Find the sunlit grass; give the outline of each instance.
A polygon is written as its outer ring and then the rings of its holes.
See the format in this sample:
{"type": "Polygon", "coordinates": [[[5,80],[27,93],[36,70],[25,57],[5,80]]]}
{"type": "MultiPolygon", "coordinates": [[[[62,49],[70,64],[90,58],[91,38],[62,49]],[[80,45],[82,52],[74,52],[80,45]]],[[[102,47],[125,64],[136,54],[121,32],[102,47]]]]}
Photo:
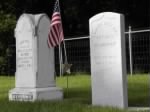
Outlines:
{"type": "Polygon", "coordinates": [[[128,92],[129,106],[149,106],[149,96],[150,96],[149,92],[150,88],[148,87],[150,87],[149,80],[149,76],[147,75],[137,75],[133,76],[128,76],[128,92]]]}
{"type": "MultiPolygon", "coordinates": [[[[127,112],[127,110],[121,110],[116,108],[106,107],[102,107],[98,106],[96,107],[91,105],[91,80],[90,75],[76,75],[72,76],[68,76],[68,88],[67,85],[67,77],[60,77],[56,78],[57,82],[57,86],[62,87],[64,90],[64,100],[62,101],[38,101],[33,103],[29,102],[9,102],[8,99],[8,91],[12,88],[14,87],[14,77],[0,77],[0,112],[127,112]]],[[[136,75],[132,77],[128,75],[128,92],[129,102],[129,106],[148,106],[149,102],[148,103],[149,96],[148,79],[148,75],[136,75]]]]}

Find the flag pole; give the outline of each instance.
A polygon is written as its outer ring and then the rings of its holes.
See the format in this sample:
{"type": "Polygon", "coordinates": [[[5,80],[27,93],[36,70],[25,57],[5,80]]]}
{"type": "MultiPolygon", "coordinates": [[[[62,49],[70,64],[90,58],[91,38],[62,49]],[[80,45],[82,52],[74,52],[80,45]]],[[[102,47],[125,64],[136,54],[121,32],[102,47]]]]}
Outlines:
{"type": "MultiPolygon", "coordinates": [[[[63,46],[64,46],[64,54],[65,54],[65,64],[68,64],[68,60],[67,60],[66,46],[65,46],[65,41],[63,40],[63,46]]],[[[60,17],[61,17],[61,9],[60,9],[60,3],[59,3],[59,0],[58,0],[59,10],[60,10],[60,17]]],[[[62,19],[61,20],[62,20],[62,19]]],[[[62,21],[61,21],[62,22],[62,21]]],[[[62,24],[61,24],[62,25],[62,24]]]]}
{"type": "Polygon", "coordinates": [[[60,68],[59,72],[60,74],[58,75],[62,76],[62,65],[63,61],[62,54],[62,48],[61,43],[64,39],[64,37],[62,25],[61,15],[60,11],[59,0],[56,0],[54,7],[54,10],[52,16],[52,21],[51,25],[52,31],[51,29],[48,37],[48,42],[49,46],[56,47],[54,46],[59,45],[58,49],[59,49],[58,53],[59,52],[58,56],[59,54],[59,65],[60,63],[59,70],[60,68]]]}
{"type": "MultiPolygon", "coordinates": [[[[63,40],[63,46],[64,46],[64,54],[65,54],[65,64],[68,64],[68,60],[67,60],[66,46],[65,46],[65,41],[63,40]]],[[[59,10],[60,10],[60,17],[61,17],[60,3],[59,3],[59,0],[58,0],[59,10]]],[[[62,20],[62,19],[61,20],[62,20]]],[[[62,21],[61,21],[62,22],[62,21]]]]}
{"type": "Polygon", "coordinates": [[[65,64],[68,64],[67,54],[66,49],[65,40],[63,40],[64,49],[65,59],[65,64]]]}
{"type": "MultiPolygon", "coordinates": [[[[66,50],[65,41],[63,40],[64,49],[65,59],[65,64],[68,64],[67,55],[66,50]]],[[[68,74],[68,72],[66,76],[67,78],[67,94],[68,96],[68,91],[69,89],[68,90],[69,86],[69,82],[68,78],[69,80],[68,74]]]]}
{"type": "MultiPolygon", "coordinates": [[[[63,45],[64,45],[64,54],[65,54],[65,64],[68,64],[68,60],[67,60],[66,46],[65,46],[65,41],[63,40],[63,45]]],[[[69,88],[68,84],[70,83],[68,82],[68,75],[67,75],[67,95],[68,95],[68,88],[69,88]]],[[[60,17],[61,17],[60,3],[59,3],[59,0],[58,0],[59,10],[60,10],[60,17]]],[[[62,19],[61,20],[62,20],[62,19]]],[[[61,21],[62,22],[62,21],[61,21]]]]}
{"type": "MultiPolygon", "coordinates": [[[[62,49],[61,49],[61,43],[59,45],[60,78],[62,76],[62,49]]],[[[59,7],[58,7],[60,12],[60,18],[61,18],[60,4],[59,4],[59,0],[57,0],[58,1],[58,5],[59,7]]],[[[62,19],[61,19],[61,22],[62,22],[62,19]]],[[[62,24],[61,24],[62,25],[62,24]]],[[[59,39],[60,39],[60,38],[59,39]]],[[[60,40],[59,40],[60,41],[60,40]]]]}
{"type": "Polygon", "coordinates": [[[61,48],[61,44],[59,44],[59,61],[60,65],[59,68],[59,74],[61,78],[62,75],[62,55],[61,48]]]}

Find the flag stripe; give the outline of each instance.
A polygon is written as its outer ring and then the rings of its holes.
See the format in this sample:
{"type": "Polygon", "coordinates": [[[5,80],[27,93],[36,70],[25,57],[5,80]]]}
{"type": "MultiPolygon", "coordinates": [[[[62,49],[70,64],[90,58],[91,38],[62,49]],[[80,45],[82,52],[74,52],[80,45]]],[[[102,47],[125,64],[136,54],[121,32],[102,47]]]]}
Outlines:
{"type": "Polygon", "coordinates": [[[52,20],[59,19],[60,19],[60,14],[53,14],[52,20]]]}
{"type": "MultiPolygon", "coordinates": [[[[55,46],[55,42],[54,42],[53,38],[49,38],[49,40],[51,44],[51,46],[55,46]]],[[[53,37],[51,35],[50,33],[50,37],[53,37]]]]}
{"type": "MultiPolygon", "coordinates": [[[[58,37],[59,37],[59,30],[59,26],[57,25],[53,28],[55,28],[57,36],[58,37]]],[[[58,38],[58,42],[59,40],[59,38],[58,38]]]]}
{"type": "MultiPolygon", "coordinates": [[[[58,36],[59,32],[56,24],[53,29],[56,33],[56,36],[59,37],[59,34],[58,36]]],[[[58,40],[59,42],[59,39],[58,40]]]]}
{"type": "Polygon", "coordinates": [[[52,38],[48,38],[48,46],[51,47],[55,45],[53,43],[52,40],[49,40],[52,38]]]}
{"type": "Polygon", "coordinates": [[[57,24],[60,24],[62,22],[56,21],[52,23],[51,26],[51,27],[57,24]]]}
{"type": "Polygon", "coordinates": [[[55,26],[52,30],[52,33],[56,40],[57,45],[59,43],[58,34],[54,32],[56,32],[55,26]]]}
{"type": "Polygon", "coordinates": [[[55,20],[52,20],[52,23],[58,22],[61,23],[60,19],[61,20],[60,18],[56,18],[55,20]]]}
{"type": "Polygon", "coordinates": [[[56,39],[55,32],[54,34],[52,31],[51,36],[54,42],[54,44],[58,44],[57,41],[57,37],[56,39]]]}
{"type": "Polygon", "coordinates": [[[52,23],[57,21],[60,22],[61,22],[61,18],[55,17],[52,21],[52,23]]]}
{"type": "Polygon", "coordinates": [[[62,42],[64,38],[62,26],[61,17],[59,7],[58,0],[56,0],[54,8],[54,11],[52,15],[52,18],[50,26],[50,30],[48,36],[48,43],[49,45],[47,46],[51,47],[55,47],[55,46],[60,44],[61,42],[61,40],[62,42]]]}

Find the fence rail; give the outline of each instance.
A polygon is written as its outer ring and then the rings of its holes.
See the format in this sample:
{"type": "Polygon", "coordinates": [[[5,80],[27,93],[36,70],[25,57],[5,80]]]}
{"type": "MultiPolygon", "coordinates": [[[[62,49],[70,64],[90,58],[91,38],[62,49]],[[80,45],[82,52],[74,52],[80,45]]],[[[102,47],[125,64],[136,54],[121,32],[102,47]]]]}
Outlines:
{"type": "MultiPolygon", "coordinates": [[[[138,30],[132,31],[131,29],[131,32],[127,31],[129,32],[125,32],[125,34],[129,34],[129,33],[133,34],[134,33],[139,33],[150,32],[150,29],[145,29],[147,30],[138,30]]],[[[129,26],[129,28],[130,28],[130,27],[129,26]]]]}
{"type": "MultiPolygon", "coordinates": [[[[130,26],[128,32],[125,32],[126,42],[126,52],[127,68],[127,72],[131,74],[131,75],[135,73],[148,73],[150,69],[150,29],[132,31],[131,27],[130,26]]],[[[83,36],[85,37],[81,37],[65,39],[66,48],[67,52],[68,62],[74,65],[72,67],[70,71],[74,73],[79,72],[83,72],[90,73],[90,57],[89,36],[83,36]]],[[[58,58],[56,58],[56,65],[57,70],[56,70],[57,72],[59,68],[58,67],[59,65],[58,58]]],[[[56,48],[56,57],[58,57],[58,53],[56,48]]]]}
{"type": "MultiPolygon", "coordinates": [[[[125,32],[126,42],[126,54],[127,72],[131,74],[138,73],[149,73],[150,71],[150,29],[142,30],[133,30],[132,31],[131,26],[127,32],[125,32]]],[[[66,48],[68,60],[68,61],[71,65],[72,63],[71,72],[75,73],[79,72],[90,73],[91,69],[90,71],[90,47],[89,36],[83,36],[85,37],[81,37],[65,39],[66,48]]],[[[8,59],[8,67],[5,67],[8,69],[7,72],[9,74],[13,72],[14,74],[15,70],[15,52],[13,52],[8,59]]],[[[55,63],[56,73],[59,74],[59,56],[58,48],[55,48],[55,63]]],[[[9,46],[13,49],[15,49],[15,46],[9,46]]],[[[64,59],[64,52],[63,54],[63,61],[64,59]]],[[[16,50],[11,50],[14,51],[16,50]]]]}

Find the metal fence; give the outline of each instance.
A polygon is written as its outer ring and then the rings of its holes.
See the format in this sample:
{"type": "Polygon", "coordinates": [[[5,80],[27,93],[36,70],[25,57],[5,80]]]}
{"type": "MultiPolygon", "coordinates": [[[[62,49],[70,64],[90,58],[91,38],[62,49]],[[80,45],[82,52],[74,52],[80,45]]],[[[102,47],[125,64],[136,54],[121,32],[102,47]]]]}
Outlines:
{"type": "Polygon", "coordinates": [[[129,27],[129,31],[125,33],[126,35],[126,52],[127,56],[126,54],[127,60],[127,67],[128,73],[129,71],[131,75],[137,73],[135,74],[140,73],[149,73],[150,71],[150,32],[149,28],[148,30],[143,30],[133,31],[132,32],[131,27],[129,27]]]}
{"type": "MultiPolygon", "coordinates": [[[[67,53],[68,63],[72,64],[71,71],[73,73],[90,73],[90,54],[89,37],[78,37],[80,38],[66,39],[65,38],[66,51],[67,53]]],[[[55,51],[55,62],[56,74],[59,74],[59,59],[58,48],[56,48],[55,51]]],[[[64,59],[64,52],[62,52],[63,56],[63,61],[64,59]]]]}
{"type": "MultiPolygon", "coordinates": [[[[125,32],[126,44],[126,52],[127,68],[127,72],[131,74],[131,75],[135,73],[148,73],[150,70],[150,29],[146,30],[142,30],[134,31],[131,30],[131,27],[129,27],[129,31],[127,32],[125,32]]],[[[90,73],[90,65],[91,67],[90,60],[90,51],[89,36],[84,36],[86,37],[81,37],[75,38],[65,39],[66,48],[68,60],[69,63],[72,64],[71,71],[73,73],[90,73]]],[[[59,63],[58,52],[58,48],[57,47],[55,51],[55,55],[56,71],[58,75],[59,73],[59,63]]],[[[64,58],[64,55],[63,56],[64,58]]]]}
{"type": "MultiPolygon", "coordinates": [[[[131,74],[131,75],[136,73],[149,73],[150,71],[150,29],[146,30],[132,30],[130,26],[128,32],[125,32],[126,44],[126,52],[127,68],[127,72],[131,74]]],[[[69,63],[72,64],[71,71],[73,73],[89,73],[90,75],[90,65],[91,67],[90,60],[90,45],[89,36],[84,36],[86,37],[81,37],[65,39],[66,48],[68,60],[69,63]]],[[[14,52],[8,57],[8,66],[5,67],[8,74],[14,74],[15,72],[15,52],[14,52]]],[[[58,48],[55,48],[55,62],[56,74],[59,74],[59,61],[58,48]]],[[[10,48],[13,49],[12,51],[15,51],[15,46],[14,45],[12,46],[11,44],[10,48]]],[[[64,59],[64,55],[63,53],[63,57],[64,59]]]]}

